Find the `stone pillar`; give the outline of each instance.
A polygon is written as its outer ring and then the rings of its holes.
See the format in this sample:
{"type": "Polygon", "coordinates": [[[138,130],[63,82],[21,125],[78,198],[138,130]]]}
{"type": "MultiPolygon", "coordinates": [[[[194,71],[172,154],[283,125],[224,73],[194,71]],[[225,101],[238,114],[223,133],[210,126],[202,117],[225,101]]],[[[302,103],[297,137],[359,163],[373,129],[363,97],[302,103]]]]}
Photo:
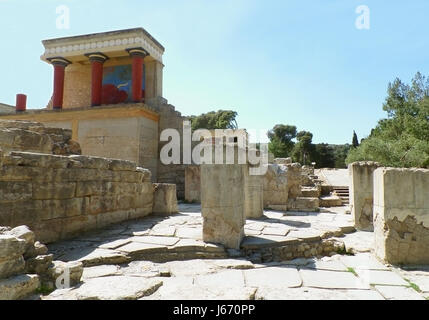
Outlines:
{"type": "Polygon", "coordinates": [[[133,102],[142,102],[143,94],[142,88],[143,84],[143,66],[144,58],[149,54],[142,48],[132,48],[127,50],[132,58],[132,98],[133,102]]]}
{"type": "Polygon", "coordinates": [[[429,187],[429,170],[423,169],[379,168],[374,171],[374,219],[375,253],[379,259],[391,264],[416,265],[424,265],[429,264],[429,187]]]}
{"type": "Polygon", "coordinates": [[[361,161],[363,162],[355,162],[349,165],[348,167],[350,178],[350,184],[349,189],[351,213],[354,218],[356,228],[360,230],[373,231],[373,173],[380,165],[376,162],[369,161],[367,162],[361,161]]]}
{"type": "MultiPolygon", "coordinates": [[[[248,170],[247,164],[238,164],[237,158],[233,164],[201,164],[201,202],[203,221],[203,241],[221,244],[228,248],[235,249],[239,249],[244,235],[245,216],[244,209],[244,196],[245,170],[248,170]]],[[[236,152],[238,148],[234,148],[236,152]]]]}
{"type": "Polygon", "coordinates": [[[185,167],[185,200],[189,202],[200,202],[201,200],[201,181],[200,177],[201,175],[200,171],[200,166],[192,165],[190,165],[185,167]]]}
{"type": "Polygon", "coordinates": [[[103,66],[104,62],[109,58],[101,53],[90,53],[85,55],[90,59],[91,65],[91,78],[92,76],[91,85],[91,106],[100,106],[102,102],[102,90],[103,70],[103,66]]]}
{"type": "Polygon", "coordinates": [[[259,218],[263,216],[264,206],[263,200],[263,196],[264,190],[263,185],[264,175],[250,175],[248,170],[245,170],[245,192],[244,190],[245,204],[244,209],[246,218],[259,218]]]}
{"type": "Polygon", "coordinates": [[[71,62],[63,58],[59,57],[55,58],[48,59],[54,67],[54,75],[53,96],[53,109],[62,109],[63,105],[64,87],[65,69],[71,62]]]}

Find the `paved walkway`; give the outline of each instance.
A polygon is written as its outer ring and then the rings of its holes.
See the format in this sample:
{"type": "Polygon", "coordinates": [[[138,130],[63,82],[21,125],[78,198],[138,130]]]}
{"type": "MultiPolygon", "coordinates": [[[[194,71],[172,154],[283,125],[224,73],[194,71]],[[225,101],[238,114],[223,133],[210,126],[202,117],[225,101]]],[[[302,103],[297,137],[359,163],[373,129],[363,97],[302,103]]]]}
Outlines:
{"type": "Polygon", "coordinates": [[[308,213],[285,213],[266,211],[263,219],[249,220],[245,228],[247,236],[243,242],[243,248],[249,242],[253,245],[259,241],[266,247],[267,241],[271,245],[298,239],[302,240],[328,236],[344,243],[348,251],[353,251],[356,255],[339,255],[331,252],[330,257],[302,258],[280,262],[250,261],[241,257],[231,258],[231,253],[220,246],[201,242],[202,222],[199,205],[180,205],[180,214],[167,217],[150,216],[144,219],[116,225],[102,231],[52,245],[48,247],[58,260],[69,261],[78,260],[84,263],[83,283],[77,287],[55,291],[42,299],[229,299],[233,300],[268,299],[421,299],[429,296],[429,270],[408,271],[386,266],[377,261],[370,252],[373,245],[373,234],[368,232],[354,232],[350,224],[350,215],[344,214],[343,210],[336,208],[336,212],[308,213]]]}
{"type": "Polygon", "coordinates": [[[324,183],[325,184],[332,186],[340,187],[341,186],[349,186],[350,182],[348,169],[316,169],[315,171],[315,175],[317,175],[324,183]]]}

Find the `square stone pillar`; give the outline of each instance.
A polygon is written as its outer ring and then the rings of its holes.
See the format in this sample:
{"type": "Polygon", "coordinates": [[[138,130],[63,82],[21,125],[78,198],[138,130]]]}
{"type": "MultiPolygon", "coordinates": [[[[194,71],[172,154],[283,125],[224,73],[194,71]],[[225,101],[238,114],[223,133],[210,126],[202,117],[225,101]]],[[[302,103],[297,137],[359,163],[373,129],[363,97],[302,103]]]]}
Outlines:
{"type": "MultiPolygon", "coordinates": [[[[238,249],[244,236],[245,215],[244,208],[245,175],[248,168],[247,163],[239,164],[238,157],[239,148],[234,143],[234,157],[233,164],[226,164],[226,148],[224,145],[224,154],[223,164],[201,164],[201,202],[203,221],[203,241],[210,242],[221,244],[227,248],[238,249]]],[[[215,154],[213,147],[213,155],[215,154]]]]}
{"type": "Polygon", "coordinates": [[[239,249],[244,235],[245,216],[244,211],[244,175],[245,165],[231,164],[207,165],[203,164],[201,167],[201,199],[203,222],[203,241],[208,242],[219,243],[228,248],[239,249]]]}
{"type": "Polygon", "coordinates": [[[249,170],[245,170],[245,193],[244,191],[245,203],[244,207],[245,213],[245,218],[259,218],[263,216],[264,207],[263,198],[264,191],[263,188],[263,183],[264,175],[250,175],[249,170]]]}
{"type": "Polygon", "coordinates": [[[377,257],[386,262],[393,264],[416,265],[429,264],[429,170],[422,169],[379,168],[374,171],[374,222],[375,244],[375,253],[377,257]]]}
{"type": "Polygon", "coordinates": [[[380,165],[376,162],[368,161],[366,162],[355,162],[349,165],[348,167],[350,178],[350,182],[349,191],[351,212],[355,222],[355,227],[360,230],[373,231],[373,173],[380,165]]]}

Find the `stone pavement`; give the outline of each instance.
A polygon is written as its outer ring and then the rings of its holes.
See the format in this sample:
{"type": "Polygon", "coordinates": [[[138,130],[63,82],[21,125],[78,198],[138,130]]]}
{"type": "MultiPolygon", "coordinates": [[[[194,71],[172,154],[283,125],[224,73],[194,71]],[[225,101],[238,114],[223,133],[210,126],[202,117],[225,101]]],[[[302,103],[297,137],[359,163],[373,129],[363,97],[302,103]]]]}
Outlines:
{"type": "Polygon", "coordinates": [[[78,260],[84,263],[83,283],[76,287],[55,291],[41,299],[225,299],[229,300],[272,299],[422,299],[429,296],[429,269],[404,270],[383,265],[371,255],[372,232],[354,232],[349,215],[345,214],[346,208],[335,212],[303,213],[267,211],[262,219],[248,220],[245,229],[247,237],[243,241],[241,251],[227,250],[221,246],[202,242],[202,223],[199,205],[179,205],[180,213],[169,217],[152,216],[139,220],[118,224],[107,229],[49,246],[56,260],[71,261],[78,260]],[[266,249],[287,248],[287,242],[303,248],[300,252],[304,257],[292,259],[274,259],[265,257],[266,249]],[[343,253],[352,251],[356,255],[338,255],[333,247],[319,252],[304,249],[315,243],[319,244],[324,241],[336,241],[343,244],[343,253]]]}
{"type": "Polygon", "coordinates": [[[332,186],[348,186],[350,185],[350,181],[348,169],[315,169],[315,174],[326,184],[332,186]]]}

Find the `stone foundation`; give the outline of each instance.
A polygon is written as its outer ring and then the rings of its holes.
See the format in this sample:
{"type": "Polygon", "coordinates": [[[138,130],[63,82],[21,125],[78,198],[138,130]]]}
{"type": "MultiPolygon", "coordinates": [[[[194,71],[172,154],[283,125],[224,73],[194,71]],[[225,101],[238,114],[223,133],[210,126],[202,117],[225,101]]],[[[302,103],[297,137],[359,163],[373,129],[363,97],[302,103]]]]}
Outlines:
{"type": "Polygon", "coordinates": [[[409,169],[379,168],[374,171],[374,221],[375,243],[375,252],[378,257],[388,263],[395,264],[406,264],[410,265],[425,264],[429,264],[429,170],[423,169],[409,169]]]}
{"type": "Polygon", "coordinates": [[[145,216],[152,212],[153,198],[153,191],[150,171],[141,168],[137,168],[135,163],[127,161],[83,156],[61,156],[20,152],[11,152],[7,154],[0,155],[0,225],[11,226],[27,225],[35,232],[37,240],[47,243],[74,236],[85,231],[104,227],[113,223],[145,216]]]}
{"type": "Polygon", "coordinates": [[[350,185],[349,189],[351,213],[355,221],[355,227],[360,230],[364,230],[369,231],[373,230],[373,173],[380,165],[376,162],[369,161],[367,162],[357,162],[350,164],[348,168],[350,177],[350,185]]]}

